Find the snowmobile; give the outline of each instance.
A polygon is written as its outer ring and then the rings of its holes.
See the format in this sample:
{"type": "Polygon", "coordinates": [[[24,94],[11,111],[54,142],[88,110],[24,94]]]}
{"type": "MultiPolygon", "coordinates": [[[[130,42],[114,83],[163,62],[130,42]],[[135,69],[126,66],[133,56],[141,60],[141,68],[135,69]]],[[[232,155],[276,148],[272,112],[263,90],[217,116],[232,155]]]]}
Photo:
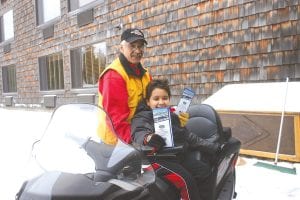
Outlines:
{"type": "MultiPolygon", "coordinates": [[[[105,144],[97,135],[100,131],[114,130],[111,120],[105,111],[95,105],[87,104],[66,104],[55,109],[41,139],[35,142],[32,147],[32,161],[28,178],[21,186],[15,197],[16,200],[109,200],[163,200],[180,200],[179,191],[174,191],[174,187],[161,177],[157,176],[152,163],[156,156],[176,159],[176,155],[184,150],[185,146],[168,147],[154,154],[151,147],[133,145],[124,143],[120,138],[114,145],[105,144]],[[102,129],[98,127],[106,127],[102,129]]],[[[214,159],[214,165],[209,176],[204,184],[207,198],[212,200],[219,199],[229,200],[235,198],[235,166],[238,156],[241,142],[231,136],[230,128],[223,128],[220,120],[214,109],[207,105],[202,104],[189,107],[190,119],[187,125],[188,129],[198,129],[200,125],[207,138],[223,143],[222,149],[214,159]]]]}

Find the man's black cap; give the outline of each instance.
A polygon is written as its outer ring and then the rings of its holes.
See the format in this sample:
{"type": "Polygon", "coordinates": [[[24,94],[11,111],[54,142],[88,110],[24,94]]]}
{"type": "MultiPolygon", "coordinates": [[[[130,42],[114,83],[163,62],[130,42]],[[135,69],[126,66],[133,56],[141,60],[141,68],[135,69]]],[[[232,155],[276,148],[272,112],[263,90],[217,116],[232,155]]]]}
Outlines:
{"type": "Polygon", "coordinates": [[[131,43],[138,40],[143,40],[145,44],[147,44],[147,40],[146,42],[143,32],[140,30],[135,28],[133,29],[127,29],[122,33],[121,37],[121,41],[125,40],[127,42],[131,43]]]}

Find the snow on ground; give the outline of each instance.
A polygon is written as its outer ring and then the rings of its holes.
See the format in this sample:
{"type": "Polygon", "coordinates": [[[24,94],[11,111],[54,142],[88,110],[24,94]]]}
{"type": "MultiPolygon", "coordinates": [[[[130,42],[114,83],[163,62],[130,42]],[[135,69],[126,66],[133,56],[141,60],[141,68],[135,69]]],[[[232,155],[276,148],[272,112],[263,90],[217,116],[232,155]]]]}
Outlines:
{"type": "MultiPolygon", "coordinates": [[[[26,176],[25,172],[29,163],[30,157],[31,144],[42,136],[52,112],[46,111],[32,111],[24,109],[10,109],[0,108],[0,156],[1,160],[0,169],[0,200],[12,200],[20,187],[26,176]]],[[[300,164],[284,163],[279,162],[277,166],[282,166],[290,168],[295,167],[297,171],[297,175],[288,174],[273,170],[255,166],[253,165],[260,160],[254,158],[240,157],[237,168],[236,176],[237,176],[236,188],[237,194],[237,200],[296,200],[300,199],[300,164]]]]}
{"type": "Polygon", "coordinates": [[[8,109],[4,109],[0,108],[0,154],[1,161],[0,168],[0,200],[10,200],[14,199],[14,197],[24,179],[24,170],[29,162],[31,147],[32,143],[36,140],[40,138],[50,118],[51,114],[50,112],[40,111],[40,112],[24,110],[8,109]]]}
{"type": "Polygon", "coordinates": [[[297,164],[284,162],[278,162],[277,165],[279,167],[283,167],[291,169],[296,167],[296,175],[287,173],[280,172],[279,170],[271,169],[260,167],[253,165],[259,162],[268,163],[275,166],[274,161],[270,161],[260,160],[253,158],[240,157],[237,168],[236,176],[237,180],[236,185],[237,196],[237,200],[270,200],[268,199],[277,200],[300,200],[300,165],[298,162],[297,164]]]}

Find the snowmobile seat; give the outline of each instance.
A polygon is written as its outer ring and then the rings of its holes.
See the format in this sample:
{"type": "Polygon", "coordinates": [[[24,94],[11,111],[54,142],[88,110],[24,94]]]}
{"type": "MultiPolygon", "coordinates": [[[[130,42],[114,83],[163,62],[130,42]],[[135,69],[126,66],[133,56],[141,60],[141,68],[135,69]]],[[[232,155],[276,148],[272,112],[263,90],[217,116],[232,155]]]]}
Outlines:
{"type": "Polygon", "coordinates": [[[190,117],[186,125],[187,129],[201,137],[210,141],[218,143],[222,146],[221,150],[213,155],[203,152],[193,152],[195,155],[200,154],[202,159],[197,159],[197,156],[190,158],[195,164],[194,165],[198,165],[200,169],[205,167],[209,162],[211,168],[204,179],[201,177],[196,177],[196,180],[200,189],[200,193],[203,195],[203,199],[215,199],[214,196],[218,190],[216,185],[223,184],[222,180],[224,180],[222,177],[226,175],[226,170],[222,171],[224,166],[227,166],[223,164],[229,161],[227,159],[233,159],[233,155],[239,152],[240,145],[241,145],[240,141],[233,137],[232,136],[230,127],[223,127],[221,120],[218,113],[211,105],[204,104],[191,105],[188,111],[190,117]]]}

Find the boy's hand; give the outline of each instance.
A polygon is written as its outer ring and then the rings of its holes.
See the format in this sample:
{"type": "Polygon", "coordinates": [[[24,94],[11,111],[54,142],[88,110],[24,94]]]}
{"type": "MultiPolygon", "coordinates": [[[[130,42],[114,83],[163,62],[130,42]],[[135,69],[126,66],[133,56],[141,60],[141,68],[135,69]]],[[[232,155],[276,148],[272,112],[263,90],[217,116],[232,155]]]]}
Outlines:
{"type": "Polygon", "coordinates": [[[180,123],[181,127],[184,127],[186,124],[189,118],[189,114],[185,112],[180,112],[178,116],[179,116],[180,123]]]}
{"type": "Polygon", "coordinates": [[[164,139],[159,135],[155,134],[150,134],[146,136],[146,139],[145,144],[155,148],[158,151],[166,144],[164,139]]]}

